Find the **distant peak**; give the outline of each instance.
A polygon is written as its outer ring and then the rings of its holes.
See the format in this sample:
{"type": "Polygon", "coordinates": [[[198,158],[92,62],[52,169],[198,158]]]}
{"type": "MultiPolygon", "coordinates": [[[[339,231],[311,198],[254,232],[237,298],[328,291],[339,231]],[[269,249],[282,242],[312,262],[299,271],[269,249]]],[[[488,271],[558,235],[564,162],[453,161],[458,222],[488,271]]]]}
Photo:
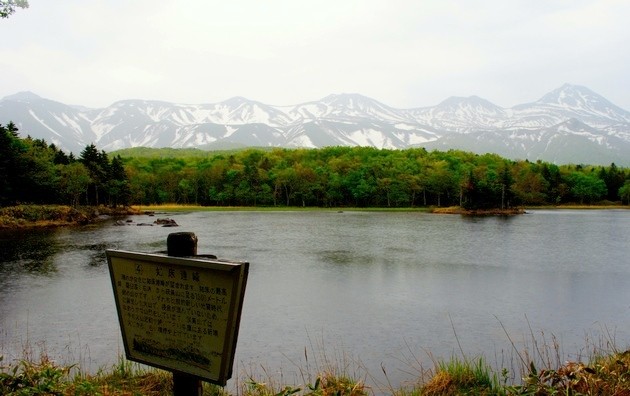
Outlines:
{"type": "Polygon", "coordinates": [[[23,91],[18,93],[4,97],[2,100],[8,100],[20,102],[24,102],[28,103],[32,101],[41,100],[42,98],[32,92],[28,91],[23,91]]]}
{"type": "Polygon", "coordinates": [[[537,103],[554,104],[574,105],[579,102],[585,103],[586,102],[596,102],[600,103],[606,100],[602,97],[589,89],[583,86],[566,83],[560,87],[548,93],[538,100],[537,103]]]}
{"type": "Polygon", "coordinates": [[[475,95],[471,96],[465,97],[452,96],[446,99],[439,104],[438,107],[448,107],[465,105],[478,107],[479,106],[487,108],[498,108],[498,106],[487,100],[475,95]]]}
{"type": "Polygon", "coordinates": [[[224,104],[235,105],[239,105],[245,103],[249,103],[254,102],[244,97],[240,96],[234,96],[222,102],[224,104]]]}
{"type": "Polygon", "coordinates": [[[442,101],[440,104],[446,104],[463,103],[469,101],[469,99],[470,97],[450,96],[442,101]]]}
{"type": "Polygon", "coordinates": [[[565,83],[559,88],[555,91],[566,92],[579,92],[584,93],[593,94],[595,93],[588,88],[584,86],[567,83],[565,83]]]}
{"type": "Polygon", "coordinates": [[[559,86],[558,90],[566,90],[585,91],[592,92],[590,89],[584,86],[576,84],[569,83],[564,83],[560,88],[559,86]]]}
{"type": "Polygon", "coordinates": [[[172,104],[169,102],[157,100],[134,99],[122,99],[124,100],[119,100],[113,103],[112,106],[126,106],[154,104],[167,105],[172,104]]]}
{"type": "Polygon", "coordinates": [[[333,94],[329,95],[322,99],[324,101],[338,101],[359,100],[369,101],[373,100],[369,98],[360,94],[354,93],[342,93],[338,94],[333,94]]]}
{"type": "Polygon", "coordinates": [[[355,93],[343,93],[337,94],[328,95],[320,101],[328,105],[339,106],[349,108],[356,108],[365,109],[373,107],[379,107],[384,108],[389,107],[373,99],[363,95],[355,93]]]}

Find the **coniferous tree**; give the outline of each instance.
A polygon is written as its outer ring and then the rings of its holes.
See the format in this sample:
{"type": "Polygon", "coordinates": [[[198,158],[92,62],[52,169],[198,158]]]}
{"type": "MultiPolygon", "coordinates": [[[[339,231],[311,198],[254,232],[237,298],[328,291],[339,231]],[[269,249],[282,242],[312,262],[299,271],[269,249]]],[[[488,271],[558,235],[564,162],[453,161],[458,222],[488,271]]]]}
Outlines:
{"type": "Polygon", "coordinates": [[[14,204],[22,200],[21,194],[23,190],[20,184],[24,176],[24,172],[25,168],[22,155],[27,149],[22,141],[18,136],[18,130],[12,122],[4,126],[0,125],[0,205],[14,204]]]}
{"type": "Polygon", "coordinates": [[[50,148],[53,152],[54,153],[54,157],[53,161],[55,165],[67,165],[71,163],[72,162],[71,157],[66,154],[66,153],[59,149],[54,144],[50,144],[50,148]]]}
{"type": "Polygon", "coordinates": [[[87,204],[100,205],[102,196],[103,196],[108,179],[109,173],[109,164],[107,154],[103,151],[100,153],[94,144],[90,144],[81,152],[79,160],[87,169],[89,173],[91,181],[88,187],[86,201],[87,204]]]}
{"type": "Polygon", "coordinates": [[[624,172],[617,167],[615,163],[611,163],[607,170],[605,167],[601,167],[599,174],[599,178],[603,180],[607,188],[607,192],[606,199],[610,201],[615,201],[619,200],[619,189],[624,185],[625,181],[625,176],[624,172]]]}
{"type": "Polygon", "coordinates": [[[110,166],[109,167],[109,179],[107,183],[107,192],[109,199],[110,206],[115,207],[119,205],[128,205],[131,196],[131,192],[127,174],[123,164],[122,158],[118,155],[113,158],[110,166]]]}

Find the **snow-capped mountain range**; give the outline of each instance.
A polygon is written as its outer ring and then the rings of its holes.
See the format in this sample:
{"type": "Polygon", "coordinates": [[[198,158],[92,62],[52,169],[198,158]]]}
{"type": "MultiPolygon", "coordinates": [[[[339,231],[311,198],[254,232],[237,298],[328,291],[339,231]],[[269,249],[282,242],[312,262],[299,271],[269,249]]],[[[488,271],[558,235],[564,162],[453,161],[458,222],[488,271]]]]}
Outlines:
{"type": "Polygon", "coordinates": [[[213,104],[181,104],[144,100],[122,100],[102,109],[91,109],[63,104],[26,91],[0,99],[0,125],[12,121],[18,126],[21,136],[40,138],[77,154],[90,143],[106,151],[138,146],[155,147],[218,149],[250,146],[273,147],[370,146],[393,149],[415,147],[444,150],[454,148],[480,153],[493,152],[508,158],[550,161],[556,163],[576,163],[630,166],[630,112],[622,109],[585,87],[565,84],[532,103],[503,108],[477,96],[449,98],[435,106],[410,109],[396,109],[359,94],[330,95],[320,100],[291,106],[273,106],[239,97],[213,104]]]}

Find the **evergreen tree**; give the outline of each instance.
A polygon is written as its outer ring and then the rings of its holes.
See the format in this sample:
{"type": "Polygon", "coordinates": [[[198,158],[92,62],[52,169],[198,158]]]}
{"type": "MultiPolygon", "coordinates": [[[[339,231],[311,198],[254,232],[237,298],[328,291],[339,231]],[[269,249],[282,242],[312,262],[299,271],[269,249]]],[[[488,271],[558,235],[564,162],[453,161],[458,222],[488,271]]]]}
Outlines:
{"type": "Polygon", "coordinates": [[[107,183],[107,192],[109,199],[110,206],[115,207],[119,205],[128,205],[131,196],[131,192],[127,175],[122,159],[119,154],[112,159],[109,169],[109,179],[107,183]]]}
{"type": "Polygon", "coordinates": [[[86,199],[87,204],[99,205],[104,192],[106,193],[106,185],[109,179],[109,164],[107,154],[103,151],[100,153],[94,144],[89,144],[81,153],[79,159],[81,163],[85,166],[89,173],[91,181],[88,187],[86,199]]]}
{"type": "Polygon", "coordinates": [[[14,124],[11,122],[5,126],[0,125],[0,205],[14,204],[22,200],[21,194],[23,190],[20,183],[24,176],[25,167],[22,155],[27,150],[21,139],[18,138],[18,131],[14,124]]]}
{"type": "Polygon", "coordinates": [[[616,201],[620,199],[618,194],[619,190],[624,184],[625,180],[625,176],[624,172],[619,169],[613,162],[607,170],[605,167],[601,167],[599,174],[599,178],[603,180],[607,188],[607,192],[606,199],[610,201],[616,201]]]}
{"type": "Polygon", "coordinates": [[[53,162],[57,165],[61,164],[63,165],[67,165],[71,163],[73,159],[64,152],[56,147],[54,144],[50,144],[50,148],[53,152],[54,153],[54,157],[53,162]]]}

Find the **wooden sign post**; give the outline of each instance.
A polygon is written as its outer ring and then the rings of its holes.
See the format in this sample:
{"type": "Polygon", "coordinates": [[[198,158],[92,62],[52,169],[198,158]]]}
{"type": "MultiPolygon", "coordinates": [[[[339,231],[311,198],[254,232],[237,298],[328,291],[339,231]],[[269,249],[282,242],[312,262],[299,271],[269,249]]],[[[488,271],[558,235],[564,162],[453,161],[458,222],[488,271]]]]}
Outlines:
{"type": "Polygon", "coordinates": [[[202,395],[201,380],[224,386],[231,376],[249,264],[245,262],[238,262],[196,256],[197,238],[193,233],[175,233],[168,236],[168,255],[140,253],[114,250],[106,251],[114,295],[127,359],[172,371],[174,383],[174,395],[202,395]]]}
{"type": "MultiPolygon", "coordinates": [[[[167,255],[172,256],[181,257],[197,255],[197,245],[198,239],[194,233],[173,233],[168,235],[167,240],[167,255]]],[[[185,395],[202,396],[203,392],[201,379],[181,372],[173,371],[173,392],[174,396],[185,395]]]]}

